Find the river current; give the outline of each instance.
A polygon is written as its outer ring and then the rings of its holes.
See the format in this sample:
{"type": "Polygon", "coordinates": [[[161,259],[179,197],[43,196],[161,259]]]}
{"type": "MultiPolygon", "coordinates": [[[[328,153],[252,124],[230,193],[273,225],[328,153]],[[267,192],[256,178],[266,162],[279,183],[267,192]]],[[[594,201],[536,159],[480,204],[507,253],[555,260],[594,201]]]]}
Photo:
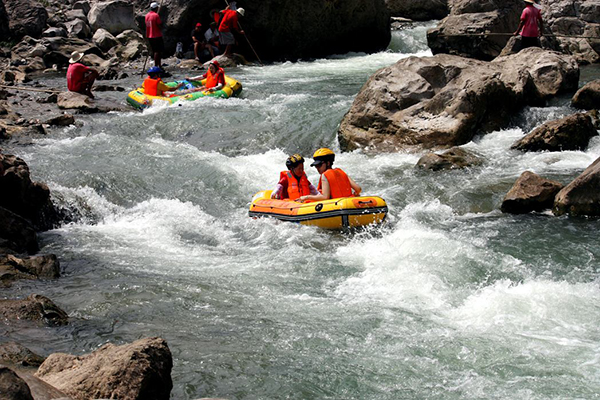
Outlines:
{"type": "MultiPolygon", "coordinates": [[[[33,179],[48,183],[56,203],[76,208],[79,220],[40,235],[42,252],[58,254],[63,276],[56,281],[22,281],[2,293],[4,298],[20,298],[32,293],[45,294],[71,315],[68,327],[21,330],[2,328],[4,337],[16,340],[44,356],[52,352],[88,353],[108,342],[119,344],[150,336],[165,337],[174,356],[172,399],[215,397],[237,399],[592,399],[600,394],[600,269],[599,220],[554,217],[549,213],[506,215],[498,211],[503,197],[525,169],[566,184],[600,156],[600,138],[594,138],[586,151],[523,153],[509,150],[510,145],[540,123],[572,113],[567,96],[556,99],[545,107],[527,108],[513,117],[508,128],[482,136],[463,146],[486,159],[482,166],[459,171],[425,172],[413,168],[421,154],[388,154],[340,153],[335,129],[365,81],[377,70],[409,55],[431,56],[425,42],[426,24],[406,31],[395,31],[389,51],[371,55],[349,54],[319,60],[233,68],[226,72],[243,83],[242,97],[227,100],[203,99],[172,107],[156,106],[142,113],[130,111],[77,117],[84,125],[58,129],[29,145],[8,145],[4,152],[18,154],[30,165],[33,179]],[[322,145],[336,150],[336,163],[361,185],[365,193],[386,198],[390,211],[385,227],[347,235],[266,219],[249,219],[248,205],[255,192],[274,187],[288,154],[299,152],[308,158],[322,145]]],[[[597,68],[583,70],[580,84],[600,76],[597,68]]],[[[123,103],[125,93],[96,93],[123,103]]],[[[132,77],[116,83],[131,89],[139,80],[132,77]]],[[[315,184],[319,175],[307,165],[308,178],[315,184]]]]}

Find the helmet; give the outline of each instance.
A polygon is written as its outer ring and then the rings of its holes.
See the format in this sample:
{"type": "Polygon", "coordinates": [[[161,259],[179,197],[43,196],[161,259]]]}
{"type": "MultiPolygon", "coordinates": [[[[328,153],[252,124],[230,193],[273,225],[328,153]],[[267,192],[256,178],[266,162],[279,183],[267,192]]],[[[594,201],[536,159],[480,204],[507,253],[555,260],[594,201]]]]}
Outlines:
{"type": "Polygon", "coordinates": [[[303,157],[299,154],[295,154],[287,158],[286,163],[286,167],[290,170],[291,170],[297,166],[305,161],[303,157]]]}
{"type": "Polygon", "coordinates": [[[316,151],[313,155],[314,162],[310,166],[314,166],[319,164],[323,162],[329,161],[333,162],[335,158],[335,153],[331,150],[327,148],[321,148],[316,151]]]}
{"type": "Polygon", "coordinates": [[[161,72],[161,68],[157,66],[152,66],[154,67],[149,68],[147,72],[147,74],[159,74],[161,72]]]}

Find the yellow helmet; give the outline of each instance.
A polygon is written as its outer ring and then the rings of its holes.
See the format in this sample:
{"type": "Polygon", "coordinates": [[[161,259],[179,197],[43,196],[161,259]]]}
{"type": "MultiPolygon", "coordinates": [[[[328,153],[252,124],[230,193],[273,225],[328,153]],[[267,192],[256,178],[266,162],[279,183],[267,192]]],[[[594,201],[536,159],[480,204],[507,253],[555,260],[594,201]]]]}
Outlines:
{"type": "Polygon", "coordinates": [[[319,148],[313,155],[313,159],[317,157],[320,157],[330,155],[335,155],[335,153],[331,150],[327,148],[319,148]]]}
{"type": "Polygon", "coordinates": [[[310,166],[315,166],[321,164],[321,163],[330,161],[333,162],[335,158],[335,153],[331,150],[327,148],[320,148],[313,154],[313,158],[314,162],[310,166]]]}

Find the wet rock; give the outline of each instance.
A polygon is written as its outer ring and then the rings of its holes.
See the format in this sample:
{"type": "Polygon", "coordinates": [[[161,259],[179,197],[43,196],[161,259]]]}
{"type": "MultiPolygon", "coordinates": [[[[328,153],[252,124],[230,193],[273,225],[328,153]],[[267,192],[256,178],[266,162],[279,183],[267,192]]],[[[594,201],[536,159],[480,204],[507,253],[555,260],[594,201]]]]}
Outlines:
{"type": "Polygon", "coordinates": [[[504,198],[501,207],[501,211],[505,213],[519,214],[528,213],[534,211],[541,211],[552,208],[555,196],[564,187],[561,183],[543,178],[533,172],[524,171],[504,198]]]}
{"type": "Polygon", "coordinates": [[[53,93],[48,96],[49,97],[41,98],[37,99],[36,101],[43,104],[46,103],[57,103],[58,98],[58,94],[57,93],[53,93]]]}
{"type": "Polygon", "coordinates": [[[18,343],[13,341],[0,344],[0,363],[21,366],[30,366],[37,367],[42,364],[45,359],[18,343]]]}
{"type": "Polygon", "coordinates": [[[512,145],[510,148],[526,152],[533,151],[553,151],[582,150],[588,147],[590,138],[599,135],[589,115],[578,113],[563,118],[545,123],[512,145]]]}
{"type": "Polygon", "coordinates": [[[572,106],[581,109],[589,110],[596,109],[600,109],[600,79],[589,82],[576,92],[572,100],[572,106]]]}
{"type": "Polygon", "coordinates": [[[42,32],[46,27],[46,23],[48,18],[48,14],[46,10],[39,2],[32,0],[4,0],[4,5],[8,15],[10,34],[12,38],[19,39],[25,36],[40,37],[42,32]]]}
{"type": "Polygon", "coordinates": [[[29,321],[48,326],[59,326],[68,324],[68,315],[49,299],[41,295],[33,294],[22,300],[0,300],[0,316],[8,321],[16,322],[19,321],[29,321]]]}
{"type": "Polygon", "coordinates": [[[86,95],[74,92],[61,92],[58,96],[57,103],[59,108],[64,109],[74,109],[81,110],[87,112],[96,112],[97,108],[92,99],[86,95]]]}
{"type": "Polygon", "coordinates": [[[417,163],[416,166],[420,168],[435,171],[444,170],[461,169],[469,167],[481,165],[482,161],[480,157],[471,152],[458,147],[454,147],[441,154],[431,153],[425,155],[420,158],[417,163]]]}
{"type": "Polygon", "coordinates": [[[356,97],[350,109],[341,122],[338,132],[338,137],[343,150],[351,150],[361,147],[368,147],[381,151],[414,150],[447,148],[467,143],[476,133],[489,132],[505,127],[511,116],[525,105],[538,105],[556,94],[576,88],[579,76],[578,64],[571,57],[537,48],[528,48],[515,55],[497,58],[492,63],[443,54],[432,57],[410,57],[399,61],[394,65],[381,69],[369,78],[356,97]]]}
{"type": "Polygon", "coordinates": [[[18,376],[14,371],[6,367],[0,367],[0,392],[3,400],[35,400],[32,396],[29,388],[25,381],[18,376]]]}
{"type": "Polygon", "coordinates": [[[60,265],[56,256],[52,254],[46,255],[40,255],[20,258],[13,255],[8,254],[6,255],[0,255],[0,282],[5,286],[10,286],[15,281],[21,279],[54,279],[60,277],[60,265]]]}
{"type": "Polygon", "coordinates": [[[425,21],[441,19],[447,16],[449,12],[448,0],[436,0],[432,1],[422,0],[386,0],[386,4],[392,16],[397,17],[402,17],[417,21],[425,21]]]}
{"type": "Polygon", "coordinates": [[[50,199],[50,192],[47,186],[43,183],[31,181],[29,168],[23,160],[13,155],[0,154],[0,162],[3,166],[4,173],[0,178],[0,193],[9,194],[0,196],[0,206],[30,221],[37,229],[42,230],[49,229],[54,226],[55,221],[53,221],[55,211],[50,199]]]}
{"type": "Polygon", "coordinates": [[[94,34],[92,39],[95,44],[101,49],[105,52],[107,52],[112,48],[119,44],[117,40],[111,33],[104,29],[100,28],[94,34]]]}
{"type": "Polygon", "coordinates": [[[116,35],[128,29],[137,29],[134,18],[134,12],[133,5],[129,2],[121,0],[115,0],[113,1],[106,1],[95,3],[92,6],[88,14],[88,18],[91,26],[94,31],[100,28],[105,29],[112,34],[116,35]]]}
{"type": "Polygon", "coordinates": [[[71,114],[66,113],[48,119],[42,123],[52,126],[68,126],[74,124],[75,120],[74,116],[71,114]]]}
{"type": "Polygon", "coordinates": [[[125,90],[125,88],[118,86],[114,86],[108,85],[100,84],[94,86],[94,91],[99,92],[113,91],[124,92],[125,90]]]}
{"type": "Polygon", "coordinates": [[[119,346],[107,344],[91,354],[82,356],[76,356],[60,353],[51,354],[37,371],[36,376],[76,399],[105,398],[160,400],[168,400],[172,386],[171,374],[172,364],[172,357],[166,342],[160,338],[148,338],[136,341],[130,344],[119,346]]]}
{"type": "Polygon", "coordinates": [[[572,216],[600,216],[600,157],[580,175],[574,180],[562,189],[556,196],[554,201],[553,212],[556,215],[561,215],[568,214],[572,216]]]}

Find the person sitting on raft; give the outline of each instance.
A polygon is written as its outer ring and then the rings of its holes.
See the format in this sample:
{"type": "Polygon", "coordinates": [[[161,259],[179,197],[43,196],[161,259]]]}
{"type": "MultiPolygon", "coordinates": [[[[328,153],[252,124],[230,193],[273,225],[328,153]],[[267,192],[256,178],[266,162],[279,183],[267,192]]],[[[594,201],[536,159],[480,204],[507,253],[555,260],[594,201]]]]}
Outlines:
{"type": "Polygon", "coordinates": [[[161,79],[160,76],[162,72],[161,68],[156,66],[152,66],[147,72],[148,76],[144,81],[142,85],[143,90],[146,95],[157,96],[164,96],[166,92],[174,91],[178,89],[185,84],[181,83],[176,86],[172,87],[167,86],[161,79]]]}
{"type": "Polygon", "coordinates": [[[320,148],[314,153],[312,166],[316,167],[317,171],[321,174],[318,186],[319,194],[313,195],[305,195],[300,197],[298,201],[318,201],[359,195],[361,191],[361,187],[354,181],[342,170],[338,168],[332,168],[335,157],[335,153],[331,150],[327,148],[320,148]]]}
{"type": "Polygon", "coordinates": [[[304,170],[304,159],[300,154],[295,154],[287,158],[286,163],[287,171],[280,171],[280,179],[275,189],[271,195],[271,199],[288,199],[295,200],[304,195],[315,194],[315,195],[319,193],[317,189],[309,182],[304,170]]]}
{"type": "Polygon", "coordinates": [[[202,75],[185,79],[192,81],[198,81],[206,79],[205,85],[201,87],[194,89],[194,91],[209,90],[207,91],[213,92],[222,89],[225,85],[225,77],[224,70],[220,66],[219,62],[215,60],[209,64],[208,71],[202,75]]]}

